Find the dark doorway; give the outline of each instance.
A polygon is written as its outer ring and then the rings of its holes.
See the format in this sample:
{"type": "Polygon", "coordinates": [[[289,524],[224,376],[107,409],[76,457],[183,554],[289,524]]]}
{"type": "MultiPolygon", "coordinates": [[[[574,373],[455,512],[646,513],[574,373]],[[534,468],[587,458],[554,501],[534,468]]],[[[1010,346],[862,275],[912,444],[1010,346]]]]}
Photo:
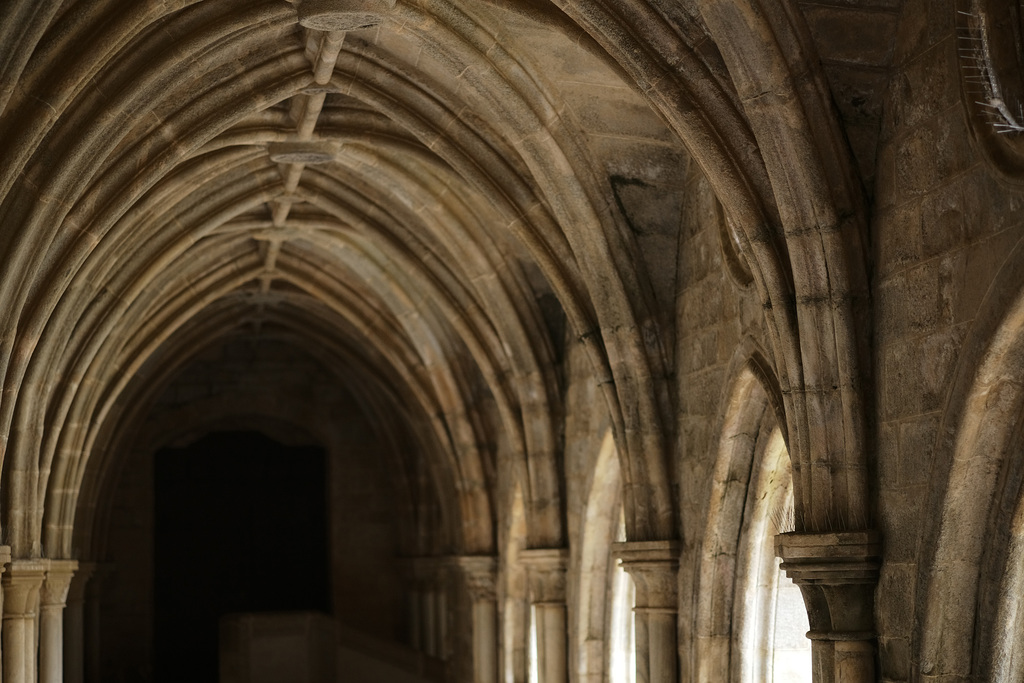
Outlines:
{"type": "Polygon", "coordinates": [[[287,447],[257,432],[215,432],[182,449],[165,449],[157,453],[155,464],[155,680],[159,683],[179,682],[214,683],[218,680],[218,622],[227,613],[308,610],[329,612],[325,455],[320,448],[287,447]]]}

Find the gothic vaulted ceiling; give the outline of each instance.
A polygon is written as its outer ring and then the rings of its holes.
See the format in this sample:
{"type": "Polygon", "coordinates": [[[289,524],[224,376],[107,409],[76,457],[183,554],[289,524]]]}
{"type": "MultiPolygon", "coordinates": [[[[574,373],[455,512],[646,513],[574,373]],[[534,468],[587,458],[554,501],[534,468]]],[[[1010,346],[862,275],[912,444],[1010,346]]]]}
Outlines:
{"type": "Polygon", "coordinates": [[[147,0],[5,2],[0,10],[0,293],[4,525],[16,555],[70,556],[77,508],[89,509],[89,477],[99,477],[125,426],[191,357],[220,340],[253,334],[276,337],[315,355],[384,423],[404,426],[430,463],[460,552],[494,552],[494,482],[499,459],[523,486],[531,547],[560,547],[565,540],[559,470],[565,339],[586,347],[594,380],[605,398],[622,459],[629,538],[674,538],[669,461],[673,447],[672,353],[678,216],[685,168],[696,163],[724,205],[724,249],[738,279],[752,283],[765,308],[767,336],[796,474],[797,509],[863,518],[862,407],[852,388],[860,372],[853,313],[864,288],[859,187],[806,31],[782,3],[676,3],[516,0],[147,0]],[[817,439],[832,462],[828,481],[813,479],[806,444],[817,439]],[[818,433],[810,414],[833,413],[848,427],[818,433]]]}

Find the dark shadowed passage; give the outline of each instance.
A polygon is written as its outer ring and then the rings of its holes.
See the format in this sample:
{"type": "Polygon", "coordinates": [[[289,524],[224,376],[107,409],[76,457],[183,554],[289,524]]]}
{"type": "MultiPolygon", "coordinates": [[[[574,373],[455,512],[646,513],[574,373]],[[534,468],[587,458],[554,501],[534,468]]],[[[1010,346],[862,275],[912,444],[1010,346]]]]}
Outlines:
{"type": "Polygon", "coordinates": [[[218,621],[228,613],[309,610],[329,612],[324,453],[320,448],[285,446],[256,432],[221,432],[208,435],[184,448],[158,451],[155,465],[155,679],[160,682],[189,680],[198,683],[215,682],[218,677],[218,621]],[[188,557],[188,569],[181,564],[188,557]]]}

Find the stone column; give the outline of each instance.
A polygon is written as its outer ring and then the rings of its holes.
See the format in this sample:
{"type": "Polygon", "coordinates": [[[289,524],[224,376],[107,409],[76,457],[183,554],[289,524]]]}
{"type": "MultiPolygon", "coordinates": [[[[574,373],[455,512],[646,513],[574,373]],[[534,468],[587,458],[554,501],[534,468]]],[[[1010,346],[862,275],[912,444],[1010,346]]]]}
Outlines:
{"type": "Polygon", "coordinates": [[[876,638],[873,613],[874,589],[878,579],[881,559],[881,537],[876,531],[826,533],[787,533],[776,536],[776,552],[783,561],[781,568],[801,589],[808,612],[815,683],[871,683],[875,681],[876,638]]]}
{"type": "Polygon", "coordinates": [[[678,569],[679,545],[677,541],[619,542],[613,545],[613,554],[621,560],[622,567],[633,579],[636,590],[635,616],[637,683],[673,683],[677,681],[679,667],[678,660],[677,626],[678,604],[678,569]]]}
{"type": "Polygon", "coordinates": [[[566,573],[568,562],[568,551],[564,549],[529,549],[520,552],[519,559],[527,569],[531,603],[534,613],[537,641],[537,666],[539,683],[568,683],[567,655],[568,643],[566,599],[566,573]]]}
{"type": "Polygon", "coordinates": [[[39,683],[64,683],[63,669],[64,649],[64,633],[63,624],[64,610],[71,582],[78,565],[76,560],[50,560],[40,595],[39,650],[39,683]]]}
{"type": "Polygon", "coordinates": [[[40,559],[32,560],[12,560],[8,571],[1,577],[4,591],[3,610],[2,643],[3,683],[36,683],[37,677],[36,657],[38,625],[37,621],[40,592],[49,562],[40,559]]]}
{"type": "Polygon", "coordinates": [[[81,562],[71,581],[64,611],[64,683],[85,683],[85,640],[85,602],[86,588],[95,568],[95,564],[90,562],[81,562]]]}
{"type": "Polygon", "coordinates": [[[498,683],[498,647],[496,580],[496,559],[492,556],[463,556],[455,558],[456,565],[461,569],[472,603],[473,667],[473,683],[498,683]]]}

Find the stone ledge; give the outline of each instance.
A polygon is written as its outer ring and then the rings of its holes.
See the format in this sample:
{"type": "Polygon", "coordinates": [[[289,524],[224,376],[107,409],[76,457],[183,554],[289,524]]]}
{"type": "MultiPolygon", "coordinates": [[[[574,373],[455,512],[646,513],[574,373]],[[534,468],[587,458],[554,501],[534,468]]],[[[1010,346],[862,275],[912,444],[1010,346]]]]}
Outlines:
{"type": "Polygon", "coordinates": [[[646,563],[673,563],[678,564],[680,549],[679,541],[654,541],[618,542],[612,544],[612,555],[621,560],[624,566],[629,565],[633,566],[646,563]]]}
{"type": "Polygon", "coordinates": [[[777,535],[775,539],[776,554],[784,561],[779,567],[796,583],[812,583],[825,585],[866,584],[876,583],[880,573],[882,547],[880,534],[873,530],[849,532],[802,533],[794,532],[777,535]]]}

